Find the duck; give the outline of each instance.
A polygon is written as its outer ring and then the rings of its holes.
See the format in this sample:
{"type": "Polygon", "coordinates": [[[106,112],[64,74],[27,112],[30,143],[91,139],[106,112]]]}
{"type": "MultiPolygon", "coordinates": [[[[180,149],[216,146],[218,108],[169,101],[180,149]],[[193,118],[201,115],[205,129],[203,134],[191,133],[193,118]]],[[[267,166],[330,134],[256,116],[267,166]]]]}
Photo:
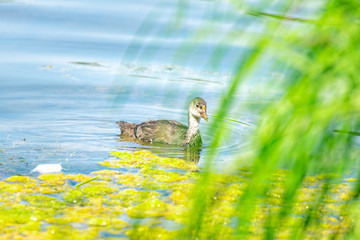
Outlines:
{"type": "Polygon", "coordinates": [[[208,122],[207,109],[207,103],[202,97],[196,97],[190,102],[188,112],[188,126],[174,120],[152,120],[143,122],[138,124],[136,123],[130,123],[123,121],[116,122],[120,128],[121,136],[125,138],[129,138],[134,141],[138,141],[141,143],[160,144],[184,146],[202,146],[202,141],[199,129],[201,117],[208,122]]]}

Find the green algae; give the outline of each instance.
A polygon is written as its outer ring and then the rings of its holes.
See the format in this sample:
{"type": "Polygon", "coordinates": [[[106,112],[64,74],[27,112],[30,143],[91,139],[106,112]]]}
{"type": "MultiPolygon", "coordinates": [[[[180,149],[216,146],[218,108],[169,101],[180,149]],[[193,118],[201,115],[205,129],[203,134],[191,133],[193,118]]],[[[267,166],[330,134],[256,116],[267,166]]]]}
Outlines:
{"type": "Polygon", "coordinates": [[[25,176],[12,176],[6,179],[5,180],[5,181],[12,182],[20,182],[24,183],[31,182],[35,182],[36,180],[29,178],[31,177],[25,176]]]}
{"type": "MultiPolygon", "coordinates": [[[[138,173],[123,173],[118,170],[105,169],[86,175],[81,174],[69,175],[61,173],[55,174],[42,174],[37,179],[25,176],[12,176],[0,182],[0,239],[100,239],[103,233],[109,234],[108,239],[117,239],[127,237],[131,239],[169,239],[184,238],[182,232],[186,230],[192,215],[193,193],[198,187],[197,183],[201,176],[194,164],[179,159],[170,164],[168,158],[162,158],[147,151],[139,151],[132,153],[122,153],[112,152],[113,156],[120,157],[115,164],[108,164],[108,160],[100,164],[104,166],[138,168],[138,173]],[[169,229],[162,225],[162,219],[183,225],[179,230],[169,229]],[[129,222],[126,218],[136,220],[136,224],[129,222]],[[152,224],[145,223],[152,218],[152,224]],[[74,187],[73,181],[78,182],[74,187]]],[[[346,234],[354,223],[344,209],[345,203],[354,195],[351,185],[357,179],[347,178],[344,182],[331,185],[329,190],[320,202],[320,207],[316,213],[311,213],[311,209],[318,204],[327,175],[305,177],[302,185],[296,193],[291,215],[286,220],[276,237],[280,239],[289,237],[292,229],[305,224],[304,215],[315,214],[318,224],[309,224],[308,230],[305,234],[306,238],[321,236],[326,240],[336,231],[346,234]]],[[[247,185],[247,180],[251,173],[243,168],[238,175],[211,174],[212,185],[208,186],[214,193],[213,197],[204,200],[211,202],[211,207],[203,217],[200,239],[236,239],[232,219],[239,214],[236,207],[237,201],[243,195],[247,185]]],[[[266,226],[268,216],[278,214],[284,202],[285,190],[285,180],[289,172],[285,170],[276,170],[272,176],[270,185],[265,198],[257,199],[253,222],[249,229],[252,239],[262,239],[266,226]]]]}
{"type": "Polygon", "coordinates": [[[37,194],[39,195],[23,195],[21,196],[23,200],[28,202],[31,206],[42,208],[51,208],[56,210],[59,209],[63,208],[65,205],[64,203],[55,197],[45,195],[41,194],[37,194]]]}
{"type": "Polygon", "coordinates": [[[137,226],[133,226],[135,227],[127,231],[127,235],[132,239],[137,240],[151,240],[155,239],[162,240],[170,240],[174,239],[176,235],[174,231],[169,231],[163,228],[159,227],[138,226],[137,226]]]}
{"type": "Polygon", "coordinates": [[[87,197],[98,196],[104,196],[106,195],[118,191],[114,188],[110,187],[105,187],[101,185],[95,185],[93,186],[87,186],[82,189],[82,193],[87,197]]]}
{"type": "Polygon", "coordinates": [[[66,203],[73,204],[77,204],[81,205],[85,203],[86,199],[86,198],[81,190],[75,189],[70,189],[63,194],[63,198],[66,203]]]}
{"type": "Polygon", "coordinates": [[[179,173],[173,172],[165,172],[165,171],[163,172],[158,174],[152,175],[153,179],[160,182],[169,183],[181,181],[189,179],[185,176],[179,173]]]}
{"type": "Polygon", "coordinates": [[[120,159],[120,160],[105,161],[105,162],[99,164],[106,166],[118,168],[124,167],[145,168],[161,167],[166,168],[173,168],[185,170],[190,171],[197,171],[198,169],[197,165],[193,162],[187,162],[182,159],[172,158],[160,157],[148,151],[143,150],[141,151],[136,151],[132,153],[124,152],[117,152],[115,151],[111,152],[111,155],[120,159]]]}
{"type": "Polygon", "coordinates": [[[104,169],[105,170],[96,171],[91,173],[91,174],[102,175],[113,175],[122,174],[119,172],[114,170],[110,170],[104,169]]]}
{"type": "Polygon", "coordinates": [[[138,186],[141,187],[141,183],[144,181],[144,177],[138,174],[124,174],[114,177],[118,180],[117,183],[121,184],[127,187],[134,187],[138,186]]]}
{"type": "Polygon", "coordinates": [[[144,199],[147,199],[159,197],[161,194],[157,192],[151,191],[141,191],[133,189],[126,189],[115,194],[109,195],[110,198],[114,200],[119,200],[119,205],[122,206],[127,207],[135,205],[142,203],[144,199]]]}
{"type": "Polygon", "coordinates": [[[127,213],[129,217],[136,218],[157,217],[164,216],[168,213],[167,212],[169,206],[165,203],[155,197],[150,197],[152,198],[143,199],[145,200],[141,203],[135,206],[130,207],[127,209],[127,213]]]}

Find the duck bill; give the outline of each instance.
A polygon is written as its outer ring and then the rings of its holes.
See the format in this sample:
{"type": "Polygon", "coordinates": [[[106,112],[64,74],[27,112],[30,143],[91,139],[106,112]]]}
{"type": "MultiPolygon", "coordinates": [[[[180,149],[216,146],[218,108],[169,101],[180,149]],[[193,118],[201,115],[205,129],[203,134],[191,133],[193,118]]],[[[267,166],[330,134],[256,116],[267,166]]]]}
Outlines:
{"type": "Polygon", "coordinates": [[[207,121],[208,123],[208,117],[205,112],[201,114],[201,117],[207,121]]]}

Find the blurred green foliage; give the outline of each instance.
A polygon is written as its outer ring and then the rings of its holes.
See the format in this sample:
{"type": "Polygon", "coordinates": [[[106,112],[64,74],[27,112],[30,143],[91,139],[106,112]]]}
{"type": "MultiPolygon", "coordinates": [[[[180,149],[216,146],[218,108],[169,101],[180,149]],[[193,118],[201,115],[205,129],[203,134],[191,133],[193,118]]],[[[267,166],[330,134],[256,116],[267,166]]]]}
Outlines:
{"type": "MultiPolygon", "coordinates": [[[[237,239],[253,239],[252,229],[257,226],[255,221],[260,201],[275,190],[271,180],[277,168],[285,168],[290,171],[284,180],[285,189],[281,196],[281,202],[276,210],[263,214],[265,228],[261,238],[268,239],[341,239],[345,238],[356,239],[360,237],[356,218],[350,219],[354,227],[346,230],[338,229],[325,236],[321,229],[322,223],[319,219],[326,199],[329,195],[330,184],[342,182],[349,175],[359,177],[358,146],[354,146],[354,135],[337,133],[333,130],[359,131],[360,89],[358,80],[360,59],[359,49],[360,35],[359,27],[360,13],[360,2],[350,0],[338,1],[321,1],[319,11],[309,19],[303,19],[291,16],[307,4],[295,1],[277,1],[276,14],[265,12],[270,4],[262,1],[264,7],[254,11],[249,5],[234,3],[237,8],[254,16],[266,19],[262,32],[248,36],[250,49],[239,60],[234,79],[223,96],[217,115],[225,118],[231,109],[237,107],[231,100],[243,81],[260,65],[262,58],[270,55],[274,65],[283,70],[286,77],[280,88],[281,96],[276,100],[264,106],[261,112],[257,128],[251,146],[251,154],[239,155],[238,165],[234,169],[239,169],[244,161],[252,162],[251,176],[242,196],[237,199],[237,215],[233,222],[237,239]],[[323,184],[317,188],[318,195],[296,224],[288,226],[289,219],[296,213],[296,199],[306,176],[323,173],[323,184]],[[289,234],[280,235],[286,227],[289,234]]],[[[215,119],[212,126],[213,139],[203,174],[199,184],[193,207],[193,214],[188,230],[182,237],[188,239],[211,239],[206,233],[210,227],[205,219],[207,215],[216,205],[213,200],[216,192],[207,186],[212,186],[211,176],[213,161],[225,123],[220,119],[215,119]]],[[[349,221],[346,217],[359,206],[358,201],[360,182],[356,181],[352,186],[353,190],[341,212],[343,216],[339,221],[349,221]]],[[[213,236],[215,240],[221,236],[213,236]]]]}

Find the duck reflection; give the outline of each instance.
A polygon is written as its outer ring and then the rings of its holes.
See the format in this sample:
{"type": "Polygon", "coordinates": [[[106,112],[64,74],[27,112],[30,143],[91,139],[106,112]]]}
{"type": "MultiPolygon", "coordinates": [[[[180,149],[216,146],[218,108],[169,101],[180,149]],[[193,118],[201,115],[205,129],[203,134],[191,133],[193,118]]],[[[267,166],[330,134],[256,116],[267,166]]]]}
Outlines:
{"type": "Polygon", "coordinates": [[[184,160],[186,161],[198,163],[200,159],[202,148],[200,147],[190,147],[188,146],[184,148],[184,160]]]}

